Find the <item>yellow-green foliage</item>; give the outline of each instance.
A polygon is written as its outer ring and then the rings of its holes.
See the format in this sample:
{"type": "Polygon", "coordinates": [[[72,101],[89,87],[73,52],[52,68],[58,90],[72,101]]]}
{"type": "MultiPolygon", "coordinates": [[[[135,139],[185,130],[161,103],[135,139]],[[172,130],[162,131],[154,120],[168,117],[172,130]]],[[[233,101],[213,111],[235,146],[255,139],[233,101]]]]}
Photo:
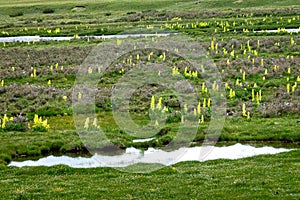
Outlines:
{"type": "Polygon", "coordinates": [[[49,128],[50,130],[50,125],[48,124],[47,119],[43,120],[41,116],[40,118],[36,113],[34,116],[33,126],[32,124],[32,130],[37,131],[48,131],[49,128]]]}
{"type": "Polygon", "coordinates": [[[6,125],[6,123],[8,120],[8,118],[6,114],[5,113],[2,121],[1,128],[4,129],[6,125]]]}
{"type": "Polygon", "coordinates": [[[87,117],[84,124],[84,129],[88,131],[89,130],[97,130],[101,127],[98,125],[98,121],[96,117],[95,119],[94,117],[93,122],[90,126],[90,119],[91,118],[87,117]]]}

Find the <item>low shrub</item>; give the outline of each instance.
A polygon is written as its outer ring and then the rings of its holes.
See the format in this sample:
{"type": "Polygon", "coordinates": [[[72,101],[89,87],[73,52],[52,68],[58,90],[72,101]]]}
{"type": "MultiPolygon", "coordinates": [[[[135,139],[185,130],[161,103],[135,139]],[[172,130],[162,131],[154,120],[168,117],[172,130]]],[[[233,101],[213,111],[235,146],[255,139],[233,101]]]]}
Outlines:
{"type": "Polygon", "coordinates": [[[10,17],[14,17],[23,16],[24,13],[20,11],[9,15],[10,17]]]}
{"type": "Polygon", "coordinates": [[[47,8],[43,10],[43,13],[46,14],[50,14],[55,12],[55,10],[50,8],[47,8]]]}

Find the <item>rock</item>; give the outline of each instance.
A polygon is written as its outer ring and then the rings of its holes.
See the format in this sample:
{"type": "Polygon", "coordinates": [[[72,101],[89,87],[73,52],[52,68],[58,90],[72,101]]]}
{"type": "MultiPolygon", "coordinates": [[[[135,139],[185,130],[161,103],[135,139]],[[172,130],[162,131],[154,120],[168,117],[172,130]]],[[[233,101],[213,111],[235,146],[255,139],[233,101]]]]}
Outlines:
{"type": "Polygon", "coordinates": [[[235,47],[237,47],[239,43],[238,40],[237,40],[233,38],[232,39],[232,45],[235,47]]]}

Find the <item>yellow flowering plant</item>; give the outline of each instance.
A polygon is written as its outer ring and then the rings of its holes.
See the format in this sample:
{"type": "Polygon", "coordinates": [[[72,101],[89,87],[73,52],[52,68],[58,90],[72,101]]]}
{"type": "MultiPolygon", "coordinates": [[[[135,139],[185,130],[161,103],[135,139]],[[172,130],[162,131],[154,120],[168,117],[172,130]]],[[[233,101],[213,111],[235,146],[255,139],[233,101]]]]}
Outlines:
{"type": "Polygon", "coordinates": [[[50,129],[50,125],[48,124],[47,119],[43,120],[41,116],[40,118],[36,113],[34,116],[34,119],[32,127],[31,127],[33,131],[37,131],[44,132],[48,131],[50,129]]]}
{"type": "Polygon", "coordinates": [[[27,118],[23,116],[22,117],[22,112],[14,117],[8,117],[6,113],[2,118],[0,115],[0,132],[3,131],[25,131],[29,130],[28,125],[27,118]]]}

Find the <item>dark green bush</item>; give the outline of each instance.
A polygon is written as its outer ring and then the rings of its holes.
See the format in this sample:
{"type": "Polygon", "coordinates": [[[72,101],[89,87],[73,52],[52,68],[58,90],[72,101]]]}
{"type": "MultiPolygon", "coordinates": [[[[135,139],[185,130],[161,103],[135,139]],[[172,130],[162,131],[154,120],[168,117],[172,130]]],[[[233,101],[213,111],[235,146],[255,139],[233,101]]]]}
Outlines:
{"type": "Polygon", "coordinates": [[[50,8],[47,8],[43,10],[43,13],[46,14],[50,14],[55,12],[55,10],[50,8]]]}
{"type": "Polygon", "coordinates": [[[23,16],[24,13],[20,11],[9,15],[10,17],[14,17],[23,16]]]}

